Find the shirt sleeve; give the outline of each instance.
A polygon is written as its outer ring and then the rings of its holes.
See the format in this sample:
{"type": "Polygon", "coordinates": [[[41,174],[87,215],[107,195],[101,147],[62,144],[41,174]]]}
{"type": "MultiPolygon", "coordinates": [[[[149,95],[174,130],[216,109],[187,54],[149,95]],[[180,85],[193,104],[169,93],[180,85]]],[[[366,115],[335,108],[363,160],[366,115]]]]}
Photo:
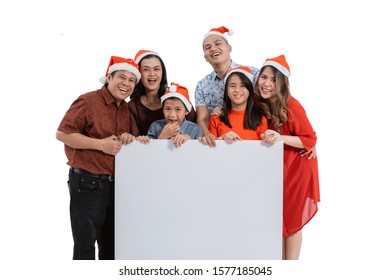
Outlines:
{"type": "Polygon", "coordinates": [[[203,134],[201,128],[197,125],[195,129],[195,134],[194,139],[197,139],[203,136],[203,134]]]}
{"type": "Polygon", "coordinates": [[[147,136],[148,136],[152,139],[158,139],[158,137],[161,132],[160,126],[158,122],[154,121],[156,122],[153,122],[150,126],[149,131],[148,129],[147,136]]]}
{"type": "Polygon", "coordinates": [[[204,94],[204,89],[202,81],[199,81],[196,86],[195,93],[195,106],[206,106],[206,102],[204,94]]]}
{"type": "Polygon", "coordinates": [[[88,110],[86,109],[88,105],[87,104],[87,99],[85,95],[81,95],[73,102],[63,118],[58,128],[58,130],[62,132],[67,134],[72,133],[84,133],[85,129],[87,117],[86,113],[88,110]]]}
{"type": "Polygon", "coordinates": [[[289,129],[292,134],[299,137],[303,144],[305,149],[309,150],[315,146],[317,140],[316,133],[313,129],[304,109],[301,104],[296,100],[290,107],[287,124],[289,129]]]}

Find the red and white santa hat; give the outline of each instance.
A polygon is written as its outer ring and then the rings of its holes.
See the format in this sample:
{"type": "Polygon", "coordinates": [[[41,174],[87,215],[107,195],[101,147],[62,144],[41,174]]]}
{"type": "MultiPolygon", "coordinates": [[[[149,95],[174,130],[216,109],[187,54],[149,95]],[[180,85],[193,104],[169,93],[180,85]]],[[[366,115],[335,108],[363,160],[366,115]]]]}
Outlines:
{"type": "Polygon", "coordinates": [[[160,57],[160,55],[156,52],[148,50],[140,50],[136,55],[134,61],[135,59],[135,63],[139,64],[142,59],[146,56],[150,55],[154,55],[160,57]]]}
{"type": "Polygon", "coordinates": [[[224,26],[220,26],[222,27],[214,28],[210,29],[210,31],[204,35],[203,39],[203,43],[207,37],[211,35],[216,35],[220,36],[226,40],[227,42],[229,41],[227,36],[224,34],[226,33],[231,36],[232,36],[234,32],[230,28],[230,30],[224,26]]]}
{"type": "Polygon", "coordinates": [[[137,84],[140,81],[141,75],[138,69],[138,65],[131,59],[127,59],[115,56],[111,56],[111,57],[106,73],[106,75],[100,78],[100,83],[105,84],[107,80],[107,76],[112,73],[116,71],[123,70],[125,70],[135,75],[137,80],[137,84]]]}
{"type": "Polygon", "coordinates": [[[174,83],[172,82],[170,87],[166,90],[165,94],[161,97],[161,104],[163,104],[163,103],[166,99],[174,97],[178,98],[183,102],[185,106],[189,113],[191,111],[192,107],[189,96],[187,88],[176,83],[174,83]]]}
{"type": "Polygon", "coordinates": [[[250,80],[253,84],[253,81],[254,77],[250,68],[246,66],[237,66],[239,67],[235,67],[228,70],[224,79],[224,83],[226,83],[227,80],[230,75],[234,73],[239,72],[245,74],[250,80]]]}
{"type": "Polygon", "coordinates": [[[279,56],[274,58],[268,58],[263,64],[261,68],[265,67],[266,66],[272,66],[274,67],[284,74],[285,76],[290,77],[291,75],[290,68],[286,60],[284,55],[283,54],[279,56]]]}

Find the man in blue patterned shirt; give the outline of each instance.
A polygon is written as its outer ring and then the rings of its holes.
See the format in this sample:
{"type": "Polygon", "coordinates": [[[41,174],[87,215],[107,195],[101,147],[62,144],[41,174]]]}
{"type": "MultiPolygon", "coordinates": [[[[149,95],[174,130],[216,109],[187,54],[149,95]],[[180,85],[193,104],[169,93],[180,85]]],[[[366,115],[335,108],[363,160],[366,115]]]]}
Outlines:
{"type": "MultiPolygon", "coordinates": [[[[222,114],[222,107],[224,91],[224,77],[229,69],[241,65],[232,61],[230,54],[232,50],[232,47],[229,43],[227,37],[224,33],[228,32],[229,36],[233,34],[232,31],[223,26],[220,27],[211,29],[203,38],[203,46],[204,56],[206,60],[213,67],[213,71],[198,82],[195,91],[195,101],[197,117],[197,122],[202,130],[203,136],[208,144],[213,147],[215,146],[215,136],[211,134],[208,129],[210,114],[222,114]]],[[[253,67],[250,67],[255,78],[257,77],[258,69],[253,67]]]]}

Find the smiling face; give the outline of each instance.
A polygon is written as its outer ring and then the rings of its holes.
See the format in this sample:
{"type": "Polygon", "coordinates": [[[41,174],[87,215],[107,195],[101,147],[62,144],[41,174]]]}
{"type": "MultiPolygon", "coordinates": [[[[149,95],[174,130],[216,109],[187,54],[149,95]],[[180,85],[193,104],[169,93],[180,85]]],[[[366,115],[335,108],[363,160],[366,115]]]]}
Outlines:
{"type": "Polygon", "coordinates": [[[154,57],[151,57],[142,59],[140,65],[141,81],[147,91],[149,91],[158,90],[160,86],[163,74],[162,66],[160,61],[158,58],[154,57]]]}
{"type": "Polygon", "coordinates": [[[204,56],[207,62],[208,62],[212,65],[225,62],[231,60],[230,55],[232,49],[231,47],[227,42],[227,41],[220,36],[215,34],[209,36],[204,40],[203,44],[204,56]]]}
{"type": "Polygon", "coordinates": [[[184,121],[185,117],[188,113],[184,104],[180,99],[176,98],[167,98],[164,102],[163,107],[163,111],[165,119],[170,123],[175,124],[181,125],[184,121]]]}
{"type": "Polygon", "coordinates": [[[131,95],[137,82],[136,76],[132,73],[129,72],[125,70],[119,70],[107,76],[107,88],[117,103],[118,104],[125,99],[131,95]]]}
{"type": "Polygon", "coordinates": [[[237,111],[242,111],[246,109],[247,101],[249,97],[249,91],[241,79],[238,75],[233,73],[229,78],[228,77],[226,88],[227,86],[227,92],[228,96],[231,101],[232,109],[236,110],[237,111]]]}
{"type": "Polygon", "coordinates": [[[258,78],[257,87],[260,94],[264,99],[269,99],[271,103],[272,102],[274,101],[277,95],[276,88],[276,83],[275,72],[272,67],[268,66],[266,66],[263,71],[258,78]]]}

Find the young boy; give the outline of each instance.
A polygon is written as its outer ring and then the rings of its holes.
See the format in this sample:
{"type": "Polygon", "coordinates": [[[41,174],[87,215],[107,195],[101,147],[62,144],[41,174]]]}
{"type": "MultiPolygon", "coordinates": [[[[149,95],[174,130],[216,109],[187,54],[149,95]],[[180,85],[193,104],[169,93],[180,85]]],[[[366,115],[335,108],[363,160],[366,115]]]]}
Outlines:
{"type": "Polygon", "coordinates": [[[141,136],[137,137],[137,140],[145,144],[149,143],[150,139],[172,139],[175,147],[179,147],[190,139],[197,139],[202,136],[201,128],[196,124],[190,121],[186,120],[185,116],[191,111],[192,106],[189,100],[188,90],[184,87],[171,82],[171,86],[161,98],[161,102],[165,119],[155,121],[151,125],[146,136],[141,136]]]}

